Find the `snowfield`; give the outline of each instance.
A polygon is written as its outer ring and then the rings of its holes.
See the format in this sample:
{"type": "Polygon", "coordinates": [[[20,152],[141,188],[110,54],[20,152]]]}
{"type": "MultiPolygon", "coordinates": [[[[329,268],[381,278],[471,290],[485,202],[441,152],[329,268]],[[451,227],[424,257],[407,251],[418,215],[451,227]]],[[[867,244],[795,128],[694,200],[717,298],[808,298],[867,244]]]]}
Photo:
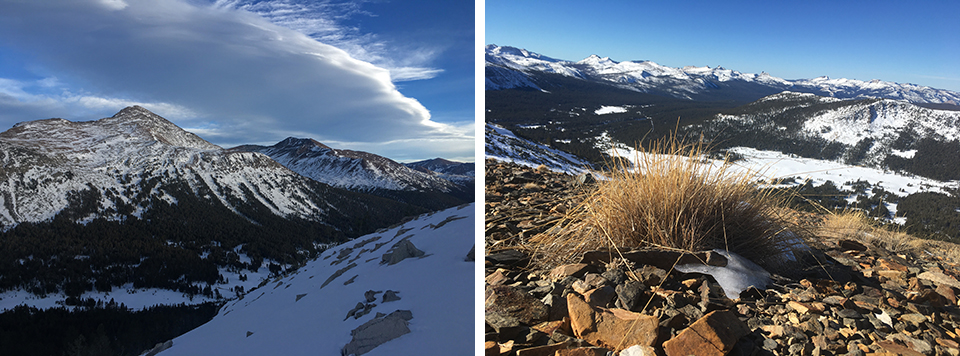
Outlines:
{"type": "Polygon", "coordinates": [[[161,356],[182,355],[336,355],[352,340],[351,331],[375,318],[378,313],[389,314],[398,310],[409,310],[412,315],[408,325],[410,332],[374,348],[364,355],[466,355],[474,353],[474,274],[475,262],[464,260],[474,245],[475,203],[425,215],[392,228],[358,238],[326,251],[317,259],[285,277],[271,280],[224,306],[213,320],[173,340],[171,348],[161,352],[161,356]],[[422,257],[411,257],[392,265],[381,263],[383,255],[401,240],[406,240],[425,253],[422,257]],[[348,315],[358,304],[374,304],[367,314],[355,318],[348,315]],[[395,291],[400,300],[382,302],[387,290],[395,291]],[[375,290],[374,301],[368,303],[364,294],[375,290]]]}

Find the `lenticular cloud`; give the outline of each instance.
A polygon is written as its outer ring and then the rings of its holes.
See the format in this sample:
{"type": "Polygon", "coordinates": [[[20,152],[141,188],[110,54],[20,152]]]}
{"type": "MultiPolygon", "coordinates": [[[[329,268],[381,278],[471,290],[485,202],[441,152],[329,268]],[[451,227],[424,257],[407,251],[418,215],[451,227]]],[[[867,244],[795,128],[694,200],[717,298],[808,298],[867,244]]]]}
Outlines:
{"type": "Polygon", "coordinates": [[[236,137],[226,138],[239,142],[262,141],[251,135],[267,132],[313,131],[328,135],[317,139],[359,142],[380,142],[429,136],[438,132],[437,124],[431,121],[429,111],[416,100],[403,96],[392,83],[389,71],[353,58],[345,51],[319,42],[301,33],[276,25],[247,11],[198,6],[179,0],[114,0],[68,3],[37,1],[0,4],[0,35],[5,45],[30,54],[36,62],[92,95],[104,97],[122,97],[181,106],[225,127],[231,127],[236,137]]]}

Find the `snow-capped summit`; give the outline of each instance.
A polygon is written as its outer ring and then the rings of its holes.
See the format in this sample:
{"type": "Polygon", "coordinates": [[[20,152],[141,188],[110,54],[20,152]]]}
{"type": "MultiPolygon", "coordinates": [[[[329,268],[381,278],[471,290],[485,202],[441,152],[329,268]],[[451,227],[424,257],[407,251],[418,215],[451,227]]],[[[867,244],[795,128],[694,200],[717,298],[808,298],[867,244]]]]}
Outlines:
{"type": "Polygon", "coordinates": [[[627,61],[619,62],[595,54],[577,62],[555,59],[522,49],[487,45],[486,50],[487,90],[496,90],[527,87],[549,91],[542,83],[538,83],[540,73],[551,73],[630,89],[642,92],[695,100],[732,100],[747,103],[784,90],[809,93],[845,99],[856,98],[883,98],[909,101],[915,103],[928,103],[960,105],[960,93],[913,84],[905,84],[876,80],[864,81],[844,78],[834,79],[825,76],[811,79],[788,80],[776,77],[765,72],[759,74],[745,73],[720,67],[705,67],[687,66],[679,68],[663,66],[651,61],[627,61]]]}
{"type": "Polygon", "coordinates": [[[32,148],[48,154],[61,154],[74,158],[94,152],[109,154],[109,151],[125,150],[158,144],[168,146],[202,150],[217,150],[221,148],[179,127],[165,119],[139,106],[132,106],[124,109],[113,116],[94,121],[74,122],[62,119],[49,119],[18,123],[12,128],[0,134],[0,138],[9,143],[32,148]]]}

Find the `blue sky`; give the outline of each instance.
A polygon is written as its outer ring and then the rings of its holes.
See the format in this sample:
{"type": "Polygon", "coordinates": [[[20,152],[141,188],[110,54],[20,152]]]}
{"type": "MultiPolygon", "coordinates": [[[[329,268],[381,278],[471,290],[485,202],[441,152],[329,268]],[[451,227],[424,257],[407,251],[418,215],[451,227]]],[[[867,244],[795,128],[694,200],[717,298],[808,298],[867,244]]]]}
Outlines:
{"type": "Polygon", "coordinates": [[[765,72],[786,79],[802,79],[823,76],[864,80],[876,79],[960,91],[960,1],[614,1],[553,1],[549,2],[487,0],[485,6],[485,43],[524,48],[553,58],[577,61],[594,53],[617,61],[648,60],[672,67],[693,66],[719,66],[747,73],[765,72]]]}
{"type": "Polygon", "coordinates": [[[289,136],[314,138],[332,147],[368,151],[403,162],[438,157],[473,162],[475,145],[474,120],[474,4],[448,1],[182,0],[43,0],[35,1],[0,1],[0,132],[18,122],[56,117],[82,122],[110,116],[129,105],[141,105],[224,148],[242,144],[273,144],[289,136]]]}

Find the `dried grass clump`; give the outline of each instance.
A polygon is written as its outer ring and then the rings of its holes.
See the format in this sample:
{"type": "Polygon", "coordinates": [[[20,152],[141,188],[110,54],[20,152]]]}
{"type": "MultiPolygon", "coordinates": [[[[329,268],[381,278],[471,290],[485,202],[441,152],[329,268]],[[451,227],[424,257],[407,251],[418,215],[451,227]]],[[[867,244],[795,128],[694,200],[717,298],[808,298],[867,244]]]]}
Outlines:
{"type": "Polygon", "coordinates": [[[531,246],[534,251],[534,261],[544,267],[577,261],[584,251],[613,247],[622,249],[649,247],[671,248],[687,251],[696,251],[720,248],[735,252],[769,269],[779,269],[787,259],[786,255],[799,241],[795,220],[784,216],[787,194],[758,188],[757,183],[761,177],[758,172],[734,168],[732,164],[705,164],[703,158],[708,148],[701,144],[687,145],[673,137],[653,143],[645,152],[637,154],[635,170],[621,163],[614,164],[612,171],[606,173],[607,179],[600,181],[596,190],[588,195],[580,206],[573,210],[558,227],[532,238],[531,246]]]}
{"type": "Polygon", "coordinates": [[[875,220],[867,217],[861,210],[849,210],[833,214],[827,215],[822,225],[818,226],[814,233],[817,236],[839,239],[846,239],[858,241],[896,253],[912,252],[917,253],[928,248],[932,241],[920,239],[899,231],[893,231],[880,227],[875,220]]]}

